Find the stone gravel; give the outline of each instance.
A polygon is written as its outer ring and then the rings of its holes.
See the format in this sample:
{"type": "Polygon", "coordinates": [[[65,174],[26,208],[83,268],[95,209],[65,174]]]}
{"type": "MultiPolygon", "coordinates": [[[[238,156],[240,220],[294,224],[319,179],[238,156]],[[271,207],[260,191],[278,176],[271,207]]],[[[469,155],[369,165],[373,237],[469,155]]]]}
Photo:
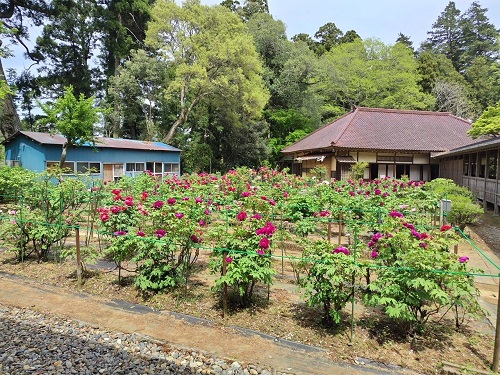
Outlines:
{"type": "Polygon", "coordinates": [[[137,334],[127,334],[116,332],[111,332],[79,322],[26,309],[20,309],[0,304],[0,375],[27,374],[125,374],[129,375],[152,374],[158,375],[179,374],[252,375],[290,375],[285,373],[251,364],[243,365],[235,361],[229,361],[190,349],[179,348],[172,344],[159,342],[137,334]]]}

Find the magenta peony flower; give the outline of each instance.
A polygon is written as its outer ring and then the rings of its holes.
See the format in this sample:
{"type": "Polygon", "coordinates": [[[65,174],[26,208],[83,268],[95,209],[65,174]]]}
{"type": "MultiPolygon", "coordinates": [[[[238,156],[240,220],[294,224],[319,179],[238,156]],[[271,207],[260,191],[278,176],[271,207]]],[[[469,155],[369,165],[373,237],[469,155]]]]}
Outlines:
{"type": "Polygon", "coordinates": [[[389,216],[394,217],[396,217],[401,218],[405,216],[401,213],[397,211],[393,210],[389,213],[389,216]]]}
{"type": "Polygon", "coordinates": [[[155,209],[159,209],[163,207],[164,203],[163,201],[159,200],[155,202],[154,202],[153,206],[155,209]]]}
{"type": "Polygon", "coordinates": [[[266,237],[264,237],[260,240],[259,245],[262,249],[268,249],[270,245],[270,240],[266,237]]]}
{"type": "Polygon", "coordinates": [[[458,261],[461,263],[465,263],[469,261],[469,257],[467,256],[463,256],[459,257],[458,261]]]}
{"type": "Polygon", "coordinates": [[[378,251],[377,250],[373,250],[371,253],[371,258],[374,259],[378,257],[379,255],[378,251]]]}
{"type": "Polygon", "coordinates": [[[127,196],[125,199],[125,205],[129,206],[133,206],[134,205],[133,201],[133,197],[131,196],[127,196]]]}
{"type": "Polygon", "coordinates": [[[142,231],[138,231],[137,234],[138,235],[136,236],[145,237],[145,233],[142,231]]]}
{"type": "Polygon", "coordinates": [[[233,258],[228,256],[227,258],[226,256],[226,261],[227,263],[231,263],[233,260],[233,258]]]}
{"type": "Polygon", "coordinates": [[[176,203],[176,199],[174,198],[170,198],[167,200],[167,204],[172,206],[173,205],[176,203]]]}
{"type": "Polygon", "coordinates": [[[333,250],[334,255],[335,254],[340,253],[342,253],[346,255],[350,255],[350,251],[346,248],[342,246],[340,246],[333,250]]]}
{"type": "Polygon", "coordinates": [[[165,236],[166,234],[166,230],[162,229],[158,229],[155,234],[158,238],[161,238],[165,236]]]}
{"type": "Polygon", "coordinates": [[[120,236],[125,235],[128,233],[125,231],[118,231],[114,232],[115,237],[116,236],[120,236]]]}
{"type": "Polygon", "coordinates": [[[441,232],[447,231],[451,229],[453,227],[450,225],[442,225],[440,229],[441,232]]]}
{"type": "Polygon", "coordinates": [[[175,213],[175,216],[180,219],[182,219],[184,216],[184,214],[182,213],[175,213]]]}
{"type": "Polygon", "coordinates": [[[114,214],[116,214],[120,212],[121,210],[122,209],[118,206],[112,206],[110,209],[110,211],[114,214]]]}
{"type": "Polygon", "coordinates": [[[244,197],[248,197],[252,194],[248,191],[243,191],[245,192],[242,192],[241,196],[244,197]]]}
{"type": "Polygon", "coordinates": [[[109,215],[106,213],[104,213],[100,215],[100,217],[101,221],[105,222],[109,220],[109,215]]]}
{"type": "Polygon", "coordinates": [[[244,221],[247,217],[247,213],[243,211],[242,211],[238,213],[237,218],[240,221],[244,221]]]}
{"type": "Polygon", "coordinates": [[[200,238],[197,236],[193,234],[190,238],[193,243],[197,243],[201,242],[201,238],[200,238]]]}

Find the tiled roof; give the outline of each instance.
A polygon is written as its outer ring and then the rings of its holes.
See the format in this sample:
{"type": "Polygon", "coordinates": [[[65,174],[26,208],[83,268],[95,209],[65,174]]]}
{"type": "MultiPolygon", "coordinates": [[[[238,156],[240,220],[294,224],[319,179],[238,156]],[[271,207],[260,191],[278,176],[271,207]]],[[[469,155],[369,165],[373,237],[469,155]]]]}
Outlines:
{"type": "Polygon", "coordinates": [[[324,149],[341,148],[352,149],[436,152],[440,152],[467,145],[475,142],[466,134],[472,123],[446,112],[436,112],[358,107],[352,112],[318,129],[301,140],[285,148],[282,152],[287,153],[324,149]]]}
{"type": "MultiPolygon", "coordinates": [[[[181,150],[167,144],[160,142],[154,142],[135,140],[117,138],[95,137],[95,144],[87,143],[81,146],[89,146],[99,148],[131,149],[137,150],[160,151],[181,151],[181,150]]],[[[41,144],[62,145],[66,142],[66,138],[61,135],[52,135],[48,133],[23,131],[18,132],[28,137],[41,144]]],[[[9,139],[4,142],[8,143],[9,139]]]]}
{"type": "Polygon", "coordinates": [[[500,146],[500,137],[495,137],[484,139],[476,139],[474,143],[464,146],[453,149],[446,152],[440,153],[434,156],[434,157],[438,158],[442,157],[446,157],[463,154],[464,153],[480,151],[493,148],[500,146]]]}

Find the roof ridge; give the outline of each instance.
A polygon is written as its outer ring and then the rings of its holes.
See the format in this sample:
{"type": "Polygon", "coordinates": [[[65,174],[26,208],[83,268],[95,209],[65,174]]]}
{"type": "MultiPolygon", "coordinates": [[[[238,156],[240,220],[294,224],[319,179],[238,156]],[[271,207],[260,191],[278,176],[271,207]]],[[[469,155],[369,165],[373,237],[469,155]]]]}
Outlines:
{"type": "Polygon", "coordinates": [[[427,111],[423,110],[403,109],[376,108],[372,107],[356,107],[356,110],[359,110],[365,112],[376,112],[399,113],[409,113],[423,115],[430,115],[449,116],[449,115],[453,116],[454,115],[450,112],[427,111]]]}
{"type": "Polygon", "coordinates": [[[284,148],[283,149],[283,150],[292,146],[300,142],[305,138],[310,136],[323,129],[333,124],[344,117],[348,115],[353,113],[354,112],[349,112],[335,119],[330,122],[319,127],[312,132],[308,134],[302,138],[289,145],[284,148]]]}
{"type": "Polygon", "coordinates": [[[357,106],[354,111],[352,111],[345,115],[334,121],[335,122],[342,118],[343,117],[347,116],[348,114],[352,114],[352,118],[348,121],[344,127],[344,129],[339,133],[338,137],[331,142],[332,145],[338,142],[354,119],[358,111],[358,110],[357,106]]]}

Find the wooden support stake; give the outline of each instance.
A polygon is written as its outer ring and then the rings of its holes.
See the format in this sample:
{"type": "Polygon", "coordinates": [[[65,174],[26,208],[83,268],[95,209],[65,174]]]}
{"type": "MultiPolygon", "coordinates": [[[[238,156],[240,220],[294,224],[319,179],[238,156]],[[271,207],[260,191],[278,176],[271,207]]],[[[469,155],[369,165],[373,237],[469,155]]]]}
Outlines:
{"type": "MultiPolygon", "coordinates": [[[[223,318],[227,317],[228,315],[228,295],[227,284],[228,283],[224,282],[223,287],[223,318]]],[[[226,275],[227,261],[227,252],[223,251],[223,260],[222,275],[224,276],[226,275]]]]}
{"type": "Polygon", "coordinates": [[[331,243],[331,239],[332,227],[331,222],[328,222],[328,228],[327,235],[328,243],[331,243]]]}
{"type": "Polygon", "coordinates": [[[495,337],[494,350],[492,366],[491,368],[494,373],[498,372],[499,365],[500,351],[500,274],[499,276],[499,288],[497,296],[497,311],[496,324],[495,337]]]}
{"type": "Polygon", "coordinates": [[[457,254],[458,254],[458,244],[455,244],[454,247],[454,253],[457,254]]]}
{"type": "Polygon", "coordinates": [[[78,226],[75,230],[76,238],[76,252],[77,272],[77,285],[79,289],[82,285],[82,265],[81,261],[80,240],[80,234],[78,226]]]}
{"type": "Polygon", "coordinates": [[[342,221],[343,215],[341,210],[339,213],[339,227],[338,240],[338,244],[341,245],[342,231],[342,221]]]}

